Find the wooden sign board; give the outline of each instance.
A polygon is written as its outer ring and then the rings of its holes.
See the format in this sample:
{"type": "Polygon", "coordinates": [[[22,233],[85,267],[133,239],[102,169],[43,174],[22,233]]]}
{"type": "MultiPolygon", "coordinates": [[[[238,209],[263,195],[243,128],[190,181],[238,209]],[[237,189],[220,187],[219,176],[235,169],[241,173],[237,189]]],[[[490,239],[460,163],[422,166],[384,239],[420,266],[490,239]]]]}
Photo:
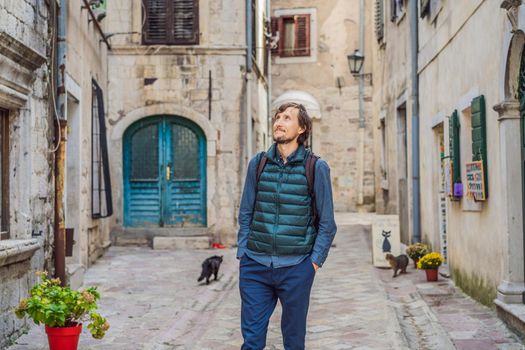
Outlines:
{"type": "Polygon", "coordinates": [[[375,215],[372,227],[372,243],[373,265],[377,267],[390,267],[389,263],[385,258],[386,254],[390,253],[395,256],[401,255],[400,240],[399,219],[398,215],[375,215]]]}
{"type": "Polygon", "coordinates": [[[482,201],[486,199],[485,193],[483,165],[483,161],[475,161],[466,163],[466,183],[467,196],[477,201],[482,201]]]}

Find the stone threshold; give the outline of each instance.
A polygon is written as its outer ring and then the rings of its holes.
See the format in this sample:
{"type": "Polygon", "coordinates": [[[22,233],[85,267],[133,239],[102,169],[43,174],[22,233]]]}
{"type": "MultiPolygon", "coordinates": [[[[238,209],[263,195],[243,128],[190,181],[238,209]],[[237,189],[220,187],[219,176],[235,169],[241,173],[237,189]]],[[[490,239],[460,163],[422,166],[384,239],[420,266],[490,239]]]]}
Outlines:
{"type": "Polygon", "coordinates": [[[496,309],[498,317],[506,323],[511,329],[515,331],[522,340],[525,339],[525,304],[508,304],[495,298],[494,303],[496,305],[496,309]]]}
{"type": "Polygon", "coordinates": [[[30,239],[20,240],[10,239],[6,240],[0,241],[0,267],[28,260],[33,256],[34,252],[38,250],[40,246],[37,239],[30,239]]]}

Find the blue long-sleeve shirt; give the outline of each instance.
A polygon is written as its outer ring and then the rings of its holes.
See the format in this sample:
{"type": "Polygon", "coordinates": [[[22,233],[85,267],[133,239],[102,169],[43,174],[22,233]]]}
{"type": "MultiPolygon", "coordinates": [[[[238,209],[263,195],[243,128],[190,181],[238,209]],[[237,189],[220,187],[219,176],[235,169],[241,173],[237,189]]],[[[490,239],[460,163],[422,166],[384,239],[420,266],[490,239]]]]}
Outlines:
{"type": "Polygon", "coordinates": [[[250,231],[250,226],[252,222],[256,198],[256,187],[257,155],[250,160],[243,192],[238,219],[240,227],[238,233],[238,245],[237,258],[239,259],[245,254],[259,263],[269,267],[272,266],[276,268],[296,265],[310,256],[312,262],[321,267],[326,259],[337,229],[334,218],[333,202],[330,175],[330,169],[327,163],[321,159],[317,160],[315,168],[314,190],[315,194],[316,206],[319,218],[319,227],[315,243],[311,255],[289,255],[281,256],[269,255],[252,251],[247,248],[248,235],[250,231]]]}

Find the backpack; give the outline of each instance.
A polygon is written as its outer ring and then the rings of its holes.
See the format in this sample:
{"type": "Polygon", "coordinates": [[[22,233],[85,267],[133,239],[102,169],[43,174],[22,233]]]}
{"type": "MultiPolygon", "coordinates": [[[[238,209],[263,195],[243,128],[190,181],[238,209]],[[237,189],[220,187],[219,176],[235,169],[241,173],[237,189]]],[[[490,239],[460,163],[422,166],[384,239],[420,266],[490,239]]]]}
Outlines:
{"type": "MultiPolygon", "coordinates": [[[[315,175],[315,169],[316,161],[320,158],[312,152],[309,152],[306,160],[305,169],[307,181],[308,192],[311,199],[311,203],[313,216],[313,225],[317,231],[319,227],[319,219],[316,206],[315,197],[314,185],[315,175]]],[[[258,163],[256,175],[256,184],[258,184],[262,173],[267,162],[268,158],[265,153],[266,152],[261,152],[260,158],[258,163]]]]}

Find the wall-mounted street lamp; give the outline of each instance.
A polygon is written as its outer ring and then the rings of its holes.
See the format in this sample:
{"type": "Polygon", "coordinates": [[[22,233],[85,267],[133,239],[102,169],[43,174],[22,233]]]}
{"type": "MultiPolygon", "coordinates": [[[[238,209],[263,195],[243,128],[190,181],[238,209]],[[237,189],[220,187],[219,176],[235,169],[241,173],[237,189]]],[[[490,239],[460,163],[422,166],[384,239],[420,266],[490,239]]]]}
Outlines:
{"type": "Polygon", "coordinates": [[[372,74],[370,73],[361,73],[365,57],[359,50],[360,49],[356,49],[352,54],[347,56],[348,63],[350,70],[351,74],[355,77],[363,77],[363,78],[371,80],[372,74]]]}

